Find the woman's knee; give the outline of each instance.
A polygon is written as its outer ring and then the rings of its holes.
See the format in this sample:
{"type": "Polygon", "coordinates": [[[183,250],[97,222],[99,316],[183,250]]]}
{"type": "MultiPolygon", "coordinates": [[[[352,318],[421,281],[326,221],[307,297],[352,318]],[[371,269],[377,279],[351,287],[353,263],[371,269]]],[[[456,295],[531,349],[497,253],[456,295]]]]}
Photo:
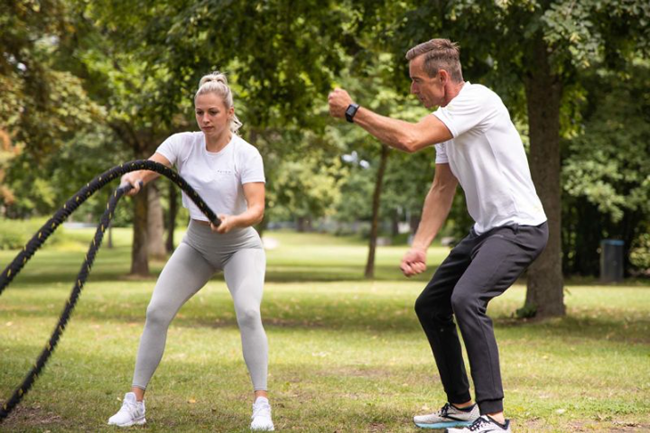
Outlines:
{"type": "Polygon", "coordinates": [[[240,328],[244,327],[249,328],[253,328],[261,326],[261,313],[259,307],[252,307],[241,307],[237,309],[237,321],[240,328]]]}
{"type": "Polygon", "coordinates": [[[173,315],[169,313],[166,309],[153,305],[149,305],[147,309],[146,316],[146,324],[149,326],[168,326],[172,319],[173,319],[173,315]]]}

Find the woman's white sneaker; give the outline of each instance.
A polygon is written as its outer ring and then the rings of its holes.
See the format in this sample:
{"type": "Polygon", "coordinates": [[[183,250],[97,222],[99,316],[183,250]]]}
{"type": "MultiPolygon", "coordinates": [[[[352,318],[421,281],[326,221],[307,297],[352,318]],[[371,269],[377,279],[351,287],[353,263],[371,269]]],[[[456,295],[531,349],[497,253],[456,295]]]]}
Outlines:
{"type": "Polygon", "coordinates": [[[253,410],[251,426],[251,430],[256,431],[274,431],[274,426],[271,417],[271,408],[268,399],[264,397],[258,397],[253,405],[253,410]]]}
{"type": "Polygon", "coordinates": [[[146,423],[145,414],[145,408],[144,401],[137,402],[134,392],[130,392],[125,394],[122,406],[116,414],[109,418],[108,423],[110,425],[115,425],[121,427],[128,427],[134,425],[141,425],[146,423]]]}

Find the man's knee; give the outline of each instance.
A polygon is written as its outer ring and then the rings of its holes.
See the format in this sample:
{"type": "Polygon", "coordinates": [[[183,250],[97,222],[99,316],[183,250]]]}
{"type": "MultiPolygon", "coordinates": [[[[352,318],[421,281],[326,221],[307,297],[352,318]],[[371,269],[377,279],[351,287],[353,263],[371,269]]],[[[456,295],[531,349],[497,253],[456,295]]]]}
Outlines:
{"type": "Polygon", "coordinates": [[[417,299],[414,306],[415,311],[421,323],[424,322],[428,322],[432,321],[438,323],[442,323],[452,321],[452,312],[450,307],[445,308],[445,306],[442,300],[432,300],[429,298],[421,295],[417,299]]]}
{"type": "Polygon", "coordinates": [[[426,302],[423,296],[419,296],[416,300],[414,307],[414,309],[418,318],[422,319],[424,317],[430,316],[431,314],[431,308],[428,302],[426,302]]]}
{"type": "Polygon", "coordinates": [[[454,314],[458,317],[463,317],[474,312],[476,308],[477,303],[475,297],[461,290],[456,290],[452,295],[451,299],[451,303],[454,314]]]}

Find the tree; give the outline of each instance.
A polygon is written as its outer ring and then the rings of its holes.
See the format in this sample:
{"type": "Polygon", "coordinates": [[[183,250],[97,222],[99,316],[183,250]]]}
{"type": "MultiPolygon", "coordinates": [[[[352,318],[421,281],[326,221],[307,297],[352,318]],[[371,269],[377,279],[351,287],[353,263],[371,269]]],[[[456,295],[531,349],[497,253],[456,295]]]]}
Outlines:
{"type": "Polygon", "coordinates": [[[301,157],[296,154],[294,158],[277,161],[266,161],[267,173],[273,180],[267,197],[268,205],[268,218],[280,221],[297,221],[298,231],[305,231],[313,220],[331,215],[335,204],[340,198],[339,184],[341,177],[342,164],[337,155],[333,155],[325,149],[320,149],[320,153],[313,151],[301,157]]]}
{"type": "Polygon", "coordinates": [[[549,220],[550,238],[546,250],[529,269],[527,294],[524,308],[526,314],[544,317],[564,315],[561,236],[560,136],[572,128],[570,117],[574,110],[574,86],[584,71],[595,64],[612,67],[625,61],[632,53],[647,52],[650,31],[647,22],[650,12],[648,2],[590,1],[524,1],[520,2],[477,0],[426,2],[417,0],[404,3],[406,10],[397,25],[384,31],[392,38],[395,53],[402,53],[408,48],[438,35],[460,42],[462,62],[465,68],[465,76],[472,81],[481,80],[495,89],[504,99],[515,118],[527,118],[529,127],[531,172],[549,220]]]}
{"type": "MultiPolygon", "coordinates": [[[[259,148],[266,160],[273,154],[284,155],[295,149],[282,149],[283,142],[275,141],[290,132],[300,137],[304,129],[322,130],[325,124],[323,116],[313,116],[313,108],[329,90],[334,72],[341,66],[340,54],[342,44],[347,43],[347,31],[341,27],[342,17],[348,12],[333,2],[275,0],[262,3],[236,2],[225,5],[221,2],[208,0],[191,3],[179,0],[154,3],[142,0],[128,3],[112,0],[89,2],[78,0],[91,26],[100,29],[87,49],[90,68],[88,75],[97,74],[106,78],[93,81],[108,84],[106,103],[111,107],[112,117],[111,125],[122,140],[136,150],[139,157],[151,150],[146,144],[156,141],[159,131],[171,132],[179,127],[179,113],[189,113],[189,104],[200,77],[210,71],[218,69],[227,72],[235,93],[236,109],[245,126],[243,132],[244,137],[259,148]],[[103,50],[92,50],[99,45],[103,50]]],[[[143,244],[143,217],[136,217],[134,245],[143,244]]],[[[137,208],[143,216],[147,205],[141,202],[137,208]]]]}
{"type": "Polygon", "coordinates": [[[582,83],[589,90],[581,112],[583,120],[583,131],[567,140],[567,156],[563,171],[565,197],[563,239],[564,251],[564,268],[566,272],[584,275],[597,275],[599,268],[598,250],[602,239],[613,238],[624,240],[625,274],[629,275],[634,270],[630,258],[632,249],[648,231],[650,210],[650,100],[646,94],[650,84],[650,66],[648,62],[638,61],[621,71],[597,70],[582,83]]]}
{"type": "Polygon", "coordinates": [[[87,131],[101,116],[101,109],[88,98],[80,80],[59,65],[63,54],[61,48],[66,42],[74,25],[68,18],[64,1],[50,0],[39,2],[9,1],[0,3],[0,107],[0,137],[5,156],[0,163],[0,177],[4,177],[0,195],[6,214],[12,216],[27,216],[33,213],[48,213],[57,207],[56,192],[50,180],[42,172],[28,168],[47,164],[65,144],[79,132],[87,131]]]}

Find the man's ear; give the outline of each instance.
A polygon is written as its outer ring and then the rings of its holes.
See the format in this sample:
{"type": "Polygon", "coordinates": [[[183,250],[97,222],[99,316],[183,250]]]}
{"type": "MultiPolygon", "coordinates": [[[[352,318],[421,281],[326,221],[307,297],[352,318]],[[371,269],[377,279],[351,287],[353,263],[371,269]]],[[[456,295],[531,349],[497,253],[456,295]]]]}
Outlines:
{"type": "Polygon", "coordinates": [[[438,77],[442,84],[445,84],[448,80],[449,82],[449,75],[446,70],[442,69],[439,69],[438,73],[438,77]]]}

